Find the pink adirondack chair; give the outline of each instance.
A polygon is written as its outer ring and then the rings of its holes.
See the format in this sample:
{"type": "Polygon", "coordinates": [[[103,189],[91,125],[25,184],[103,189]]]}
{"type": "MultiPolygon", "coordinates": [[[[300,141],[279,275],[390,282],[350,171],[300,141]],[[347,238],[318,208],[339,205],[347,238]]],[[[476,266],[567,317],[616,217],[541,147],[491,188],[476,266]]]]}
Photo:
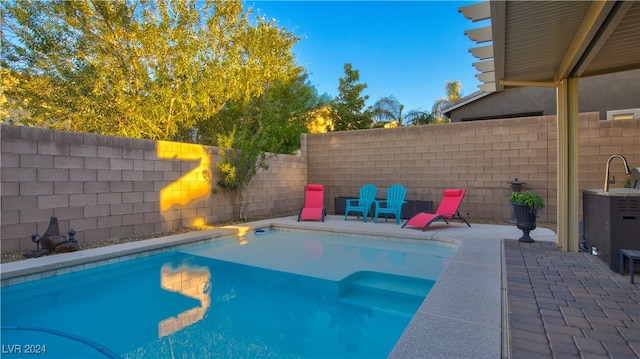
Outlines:
{"type": "Polygon", "coordinates": [[[305,220],[321,220],[323,223],[326,214],[326,210],[324,206],[324,186],[316,184],[307,184],[305,192],[305,202],[304,207],[299,211],[298,221],[305,220]]]}
{"type": "Polygon", "coordinates": [[[450,220],[460,220],[470,226],[466,219],[459,214],[459,207],[467,190],[463,189],[445,189],[444,192],[443,198],[435,213],[422,212],[415,215],[402,226],[404,228],[405,226],[422,228],[423,232],[434,222],[440,220],[444,220],[448,225],[450,220]]]}

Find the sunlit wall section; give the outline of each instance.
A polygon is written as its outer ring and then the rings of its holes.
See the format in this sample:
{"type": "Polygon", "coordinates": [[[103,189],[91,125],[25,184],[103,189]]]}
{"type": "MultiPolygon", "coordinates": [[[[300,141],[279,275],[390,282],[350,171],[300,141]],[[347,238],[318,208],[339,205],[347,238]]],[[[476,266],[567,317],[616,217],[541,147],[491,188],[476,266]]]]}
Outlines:
{"type": "MultiPolygon", "coordinates": [[[[157,148],[158,158],[163,159],[176,159],[186,161],[198,161],[199,165],[182,176],[177,180],[164,187],[160,192],[160,208],[163,215],[175,206],[182,207],[186,206],[193,201],[206,197],[211,194],[210,172],[211,174],[211,158],[205,147],[201,145],[160,141],[159,140],[157,148]]],[[[203,217],[198,217],[193,219],[190,225],[201,225],[207,223],[203,217]]]]}
{"type": "Polygon", "coordinates": [[[200,301],[200,306],[188,310],[181,313],[176,317],[167,318],[158,324],[159,338],[169,335],[183,328],[202,320],[211,303],[210,294],[210,271],[205,267],[189,266],[185,264],[176,269],[172,268],[171,264],[164,264],[161,270],[161,287],[166,290],[182,294],[200,301]]]}
{"type": "MultiPolygon", "coordinates": [[[[236,221],[238,214],[237,193],[213,190],[220,175],[215,165],[221,158],[216,147],[141,139],[128,138],[0,124],[0,163],[2,198],[0,205],[0,247],[2,252],[34,250],[35,246],[30,235],[46,231],[51,217],[57,217],[61,232],[65,233],[71,229],[76,232],[75,239],[80,242],[96,242],[175,230],[200,224],[215,224],[236,221]]],[[[250,218],[297,213],[304,203],[304,189],[307,183],[307,170],[306,145],[299,155],[277,155],[271,158],[268,170],[261,170],[253,178],[248,196],[250,203],[247,214],[250,218]]],[[[306,143],[304,135],[301,143],[306,143]]]]}

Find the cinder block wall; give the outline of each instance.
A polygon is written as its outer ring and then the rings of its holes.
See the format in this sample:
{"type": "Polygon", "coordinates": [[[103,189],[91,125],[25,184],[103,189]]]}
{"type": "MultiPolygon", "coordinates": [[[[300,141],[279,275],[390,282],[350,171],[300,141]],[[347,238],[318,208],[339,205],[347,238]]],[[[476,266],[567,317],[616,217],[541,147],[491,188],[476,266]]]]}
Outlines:
{"type": "MultiPolygon", "coordinates": [[[[134,139],[3,125],[0,128],[1,150],[1,250],[6,251],[35,249],[29,237],[35,233],[43,234],[52,216],[58,217],[60,231],[65,234],[71,227],[77,232],[76,239],[83,241],[95,241],[158,232],[196,224],[230,221],[238,214],[237,201],[233,195],[226,193],[212,193],[208,173],[213,173],[215,184],[217,171],[208,171],[220,159],[216,148],[197,145],[134,139]]],[[[250,192],[250,204],[248,213],[250,217],[291,211],[302,207],[307,180],[306,157],[279,155],[271,159],[270,168],[257,174],[250,192]]]]}
{"type": "MultiPolygon", "coordinates": [[[[602,188],[604,184],[604,179],[607,159],[613,154],[621,154],[625,156],[630,167],[640,167],[640,119],[627,120],[602,121],[589,115],[589,121],[579,121],[579,145],[580,189],[602,188]]],[[[625,178],[622,161],[618,159],[613,159],[610,166],[611,176],[615,176],[616,183],[610,185],[611,188],[622,187],[625,178]]]]}
{"type": "MultiPolygon", "coordinates": [[[[61,231],[76,230],[78,240],[93,241],[152,233],[200,223],[213,223],[231,220],[237,212],[235,198],[225,193],[214,193],[202,183],[208,183],[205,168],[220,159],[215,148],[196,145],[133,139],[1,125],[1,200],[0,235],[2,251],[34,249],[30,234],[45,232],[50,216],[58,217],[61,231]]],[[[388,186],[401,182],[408,190],[408,199],[431,200],[438,206],[444,188],[460,187],[469,189],[460,213],[472,218],[509,219],[511,213],[507,198],[511,190],[507,182],[516,178],[525,182],[524,189],[537,191],[545,197],[548,207],[541,215],[540,221],[556,222],[556,117],[549,116],[449,124],[302,135],[302,156],[275,156],[268,170],[257,173],[250,189],[249,217],[297,211],[304,202],[304,186],[308,183],[325,184],[325,205],[332,214],[336,196],[356,196],[362,184],[372,183],[379,187],[381,198],[388,186]]],[[[580,115],[579,151],[580,189],[602,188],[606,160],[614,153],[624,154],[632,167],[640,167],[640,119],[630,120],[600,121],[597,112],[580,115]]],[[[619,159],[614,161],[611,170],[617,181],[612,187],[621,187],[624,177],[619,159]]]]}
{"type": "MultiPolygon", "coordinates": [[[[384,197],[386,188],[397,182],[408,188],[407,199],[432,200],[436,209],[445,188],[467,188],[468,192],[461,206],[461,214],[473,218],[508,219],[512,215],[507,200],[512,188],[507,182],[516,178],[526,183],[522,189],[538,192],[545,198],[548,206],[540,215],[540,221],[556,222],[557,174],[557,124],[555,116],[470,122],[389,129],[377,129],[312,135],[308,136],[308,182],[325,184],[328,211],[333,214],[334,198],[338,196],[357,196],[360,186],[369,182],[379,187],[379,196],[384,197]]],[[[622,153],[633,167],[640,166],[640,120],[600,121],[597,112],[580,115],[579,149],[580,189],[601,188],[604,178],[604,165],[611,154],[622,153]]],[[[621,187],[623,178],[622,166],[618,164],[611,168],[619,182],[611,187],[621,187]]]]}

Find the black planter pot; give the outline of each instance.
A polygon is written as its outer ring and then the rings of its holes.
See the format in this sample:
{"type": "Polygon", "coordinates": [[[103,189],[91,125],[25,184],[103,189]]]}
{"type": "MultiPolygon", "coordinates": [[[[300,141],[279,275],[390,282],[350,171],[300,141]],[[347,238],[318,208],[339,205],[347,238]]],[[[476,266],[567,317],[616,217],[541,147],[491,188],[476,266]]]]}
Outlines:
{"type": "Polygon", "coordinates": [[[525,204],[512,203],[514,210],[516,218],[516,224],[517,228],[523,231],[523,236],[519,240],[520,242],[531,243],[535,240],[531,238],[529,234],[530,231],[535,229],[536,225],[537,209],[532,208],[525,204]]]}

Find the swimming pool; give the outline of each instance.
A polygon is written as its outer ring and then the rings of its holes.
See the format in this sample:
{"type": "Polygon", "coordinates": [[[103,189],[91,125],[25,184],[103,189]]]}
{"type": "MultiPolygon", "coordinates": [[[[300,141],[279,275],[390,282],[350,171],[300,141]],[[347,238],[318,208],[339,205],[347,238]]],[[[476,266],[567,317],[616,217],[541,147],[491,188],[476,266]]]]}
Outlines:
{"type": "MultiPolygon", "coordinates": [[[[269,230],[261,235],[251,233],[241,240],[229,238],[148,257],[2,288],[2,327],[24,326],[57,330],[82,338],[87,338],[125,357],[374,357],[386,357],[455,250],[452,246],[409,243],[352,236],[332,236],[311,232],[269,230]]],[[[7,351],[17,345],[45,345],[49,357],[101,357],[96,349],[71,339],[34,331],[2,330],[3,355],[12,356],[7,351]]]]}

